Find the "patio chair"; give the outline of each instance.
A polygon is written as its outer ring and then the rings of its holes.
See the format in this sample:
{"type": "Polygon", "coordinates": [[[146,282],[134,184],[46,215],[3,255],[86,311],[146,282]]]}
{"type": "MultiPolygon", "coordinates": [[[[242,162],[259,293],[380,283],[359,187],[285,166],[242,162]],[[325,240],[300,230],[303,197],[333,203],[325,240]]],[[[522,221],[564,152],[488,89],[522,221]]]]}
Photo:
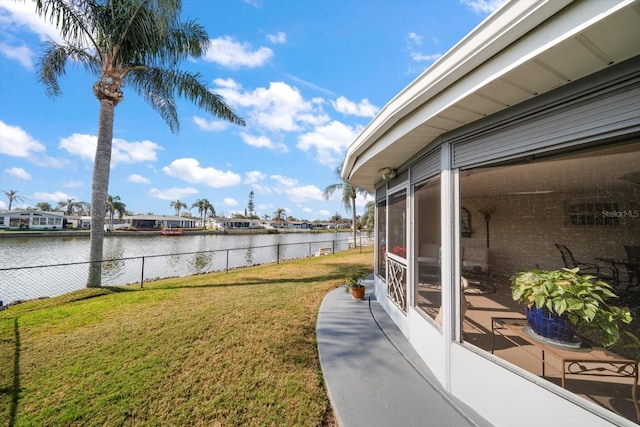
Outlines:
{"type": "Polygon", "coordinates": [[[593,275],[604,281],[608,281],[612,286],[617,286],[618,282],[617,276],[613,270],[607,267],[603,267],[593,263],[588,263],[577,260],[566,245],[559,244],[555,244],[560,252],[565,267],[570,269],[579,268],[581,273],[593,275]]]}
{"type": "Polygon", "coordinates": [[[627,259],[631,264],[627,264],[627,270],[629,277],[629,287],[632,287],[640,285],[640,246],[625,246],[625,250],[627,254],[627,259]]]}

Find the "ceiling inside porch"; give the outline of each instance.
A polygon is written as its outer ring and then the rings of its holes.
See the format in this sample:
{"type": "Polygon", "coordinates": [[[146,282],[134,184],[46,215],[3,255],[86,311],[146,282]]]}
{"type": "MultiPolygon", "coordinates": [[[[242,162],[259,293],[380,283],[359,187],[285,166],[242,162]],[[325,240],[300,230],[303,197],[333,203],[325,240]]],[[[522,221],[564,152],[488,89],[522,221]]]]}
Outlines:
{"type": "Polygon", "coordinates": [[[640,141],[575,155],[510,167],[494,167],[480,168],[461,172],[461,198],[470,193],[475,197],[489,197],[509,195],[522,195],[561,194],[578,197],[582,195],[616,195],[622,192],[636,194],[640,208],[640,141]],[[464,179],[472,175],[474,179],[464,179]]]}

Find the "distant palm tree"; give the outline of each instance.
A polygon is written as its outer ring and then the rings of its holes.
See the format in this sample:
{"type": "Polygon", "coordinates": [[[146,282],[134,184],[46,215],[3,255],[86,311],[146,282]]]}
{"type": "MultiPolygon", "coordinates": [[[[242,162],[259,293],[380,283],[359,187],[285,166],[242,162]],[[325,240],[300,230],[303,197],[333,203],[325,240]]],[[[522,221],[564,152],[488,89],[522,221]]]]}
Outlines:
{"type": "Polygon", "coordinates": [[[65,201],[59,201],[56,208],[59,209],[65,209],[65,213],[68,217],[69,216],[73,215],[73,211],[74,209],[79,207],[81,202],[74,202],[74,199],[68,199],[65,201]]]}
{"type": "Polygon", "coordinates": [[[113,230],[113,219],[115,212],[118,212],[120,220],[126,212],[126,206],[121,200],[119,196],[112,197],[110,194],[107,198],[106,207],[106,211],[109,215],[109,230],[113,230]]]}
{"type": "Polygon", "coordinates": [[[282,208],[278,208],[273,214],[273,218],[274,220],[280,222],[282,225],[282,223],[286,217],[286,211],[282,208]]]}
{"type": "Polygon", "coordinates": [[[76,206],[78,215],[90,215],[91,213],[91,207],[90,203],[81,201],[77,202],[76,206]]]}
{"type": "Polygon", "coordinates": [[[365,206],[365,211],[361,218],[361,224],[364,229],[370,231],[374,229],[375,221],[375,201],[369,201],[365,206]]]}
{"type": "Polygon", "coordinates": [[[327,186],[323,192],[324,199],[327,200],[337,191],[342,191],[341,200],[347,212],[352,211],[353,241],[355,247],[357,236],[357,231],[356,222],[357,218],[356,209],[356,199],[357,195],[366,196],[371,194],[370,192],[362,188],[356,186],[352,186],[349,181],[342,179],[341,174],[341,167],[337,167],[335,172],[340,182],[327,186]]]}
{"type": "Polygon", "coordinates": [[[49,212],[53,211],[53,208],[50,203],[46,202],[40,202],[36,204],[37,209],[44,212],[49,212]]]}
{"type": "Polygon", "coordinates": [[[28,199],[24,197],[20,196],[17,195],[18,191],[14,190],[10,190],[6,191],[4,190],[0,190],[1,191],[2,191],[9,201],[8,210],[11,210],[13,202],[18,202],[23,203],[27,201],[28,199]]]}
{"type": "Polygon", "coordinates": [[[92,208],[90,240],[90,268],[87,283],[88,288],[101,286],[101,267],[104,233],[104,215],[109,183],[115,106],[123,100],[122,88],[128,84],[164,119],[172,132],[178,132],[179,125],[175,99],[176,94],[186,98],[213,115],[239,125],[245,124],[222,99],[219,95],[211,91],[199,74],[180,70],[179,65],[184,59],[201,57],[206,51],[211,41],[204,27],[192,20],[180,22],[181,1],[98,0],[39,0],[34,2],[36,13],[57,27],[66,43],[60,44],[50,40],[38,64],[39,79],[46,87],[49,95],[61,94],[58,78],[64,76],[67,63],[81,64],[98,79],[93,86],[93,92],[100,104],[97,144],[93,171],[91,204],[92,208]]]}
{"type": "Polygon", "coordinates": [[[170,203],[170,207],[175,209],[176,211],[176,216],[180,216],[180,211],[181,209],[185,209],[187,208],[187,204],[183,202],[178,199],[179,200],[173,201],[170,203]]]}
{"type": "Polygon", "coordinates": [[[204,228],[204,220],[207,216],[207,211],[212,211],[213,215],[215,215],[215,210],[213,206],[208,200],[209,199],[198,199],[192,204],[191,208],[197,207],[200,215],[202,225],[203,225],[204,228]]]}

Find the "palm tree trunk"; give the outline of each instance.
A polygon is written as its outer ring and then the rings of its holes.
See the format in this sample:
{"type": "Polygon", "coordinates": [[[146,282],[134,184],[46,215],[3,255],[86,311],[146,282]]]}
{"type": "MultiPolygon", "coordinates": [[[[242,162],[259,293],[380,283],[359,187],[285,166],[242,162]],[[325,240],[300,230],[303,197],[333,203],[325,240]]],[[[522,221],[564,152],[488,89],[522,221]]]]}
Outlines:
{"type": "Polygon", "coordinates": [[[104,230],[104,221],[106,209],[106,201],[108,194],[108,190],[112,144],[114,115],[114,102],[108,99],[100,99],[99,125],[97,145],[93,171],[91,204],[92,208],[90,236],[90,266],[87,287],[100,287],[102,266],[104,230]]]}

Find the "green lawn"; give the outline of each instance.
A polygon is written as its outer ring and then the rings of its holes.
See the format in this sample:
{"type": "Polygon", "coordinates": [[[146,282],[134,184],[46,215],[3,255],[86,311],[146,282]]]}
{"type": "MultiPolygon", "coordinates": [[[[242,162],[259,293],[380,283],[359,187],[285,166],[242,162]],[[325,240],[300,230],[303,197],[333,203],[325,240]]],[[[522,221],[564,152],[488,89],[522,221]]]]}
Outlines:
{"type": "Polygon", "coordinates": [[[315,327],[319,306],[327,292],[343,284],[346,272],[352,268],[361,273],[373,271],[373,252],[371,247],[322,256],[221,273],[166,280],[145,284],[145,289],[102,288],[85,290],[55,298],[21,304],[0,312],[0,420],[10,426],[107,426],[136,425],[191,426],[288,425],[313,426],[331,423],[332,415],[324,387],[316,347],[315,327]]]}

